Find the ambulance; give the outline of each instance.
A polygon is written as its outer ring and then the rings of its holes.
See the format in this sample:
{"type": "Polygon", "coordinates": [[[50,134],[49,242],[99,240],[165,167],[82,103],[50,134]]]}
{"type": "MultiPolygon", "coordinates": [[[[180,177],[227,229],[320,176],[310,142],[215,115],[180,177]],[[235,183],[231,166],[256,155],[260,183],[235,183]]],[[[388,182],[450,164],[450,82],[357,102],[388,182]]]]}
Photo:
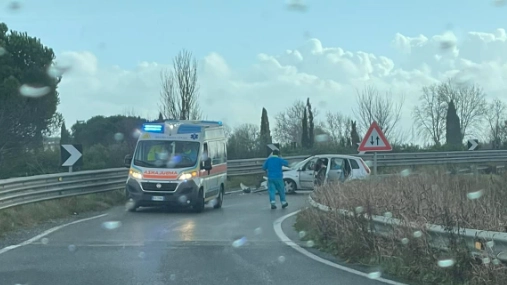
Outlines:
{"type": "Polygon", "coordinates": [[[215,209],[221,208],[223,202],[227,177],[227,156],[226,137],[223,125],[218,121],[206,121],[168,120],[162,123],[149,123],[143,124],[134,153],[125,157],[125,165],[129,169],[125,193],[129,204],[128,211],[136,211],[139,207],[168,206],[179,206],[190,207],[196,212],[202,212],[207,204],[212,204],[215,209]]]}

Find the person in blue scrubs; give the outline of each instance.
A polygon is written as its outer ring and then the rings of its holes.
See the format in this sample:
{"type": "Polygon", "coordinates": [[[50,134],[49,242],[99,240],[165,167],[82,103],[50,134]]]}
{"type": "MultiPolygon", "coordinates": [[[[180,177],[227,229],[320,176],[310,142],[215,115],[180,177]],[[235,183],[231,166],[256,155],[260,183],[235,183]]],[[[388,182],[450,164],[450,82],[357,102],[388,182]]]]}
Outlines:
{"type": "Polygon", "coordinates": [[[271,156],[264,162],[263,166],[263,170],[267,171],[268,184],[269,200],[270,198],[271,209],[276,209],[276,191],[278,191],[282,208],[286,208],[288,205],[285,195],[285,191],[283,177],[283,166],[288,166],[288,162],[285,160],[279,157],[279,150],[274,150],[271,156]]]}

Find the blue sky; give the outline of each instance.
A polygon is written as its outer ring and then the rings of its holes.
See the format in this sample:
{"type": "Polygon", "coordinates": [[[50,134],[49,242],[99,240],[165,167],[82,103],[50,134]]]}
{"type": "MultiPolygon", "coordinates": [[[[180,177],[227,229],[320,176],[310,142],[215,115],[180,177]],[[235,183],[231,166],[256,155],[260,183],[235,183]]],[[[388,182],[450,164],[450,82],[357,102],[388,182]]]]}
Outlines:
{"type": "Polygon", "coordinates": [[[43,43],[55,49],[56,53],[69,50],[78,51],[91,51],[98,57],[101,65],[118,65],[124,68],[132,68],[142,61],[147,61],[167,63],[182,48],[190,49],[199,58],[213,51],[223,55],[234,67],[240,67],[253,61],[256,54],[261,53],[276,54],[302,45],[308,35],[320,39],[325,46],[337,46],[353,51],[361,50],[379,55],[394,56],[390,42],[396,32],[409,36],[421,34],[432,35],[443,32],[451,24],[455,31],[492,31],[506,23],[506,7],[494,7],[491,1],[463,0],[388,1],[370,0],[340,1],[307,0],[308,10],[304,13],[286,10],[284,1],[265,0],[249,1],[213,1],[191,0],[184,1],[158,0],[135,1],[131,0],[85,1],[51,0],[20,1],[21,9],[14,12],[5,8],[10,1],[1,1],[0,21],[5,21],[11,29],[27,32],[42,39],[43,43]]]}

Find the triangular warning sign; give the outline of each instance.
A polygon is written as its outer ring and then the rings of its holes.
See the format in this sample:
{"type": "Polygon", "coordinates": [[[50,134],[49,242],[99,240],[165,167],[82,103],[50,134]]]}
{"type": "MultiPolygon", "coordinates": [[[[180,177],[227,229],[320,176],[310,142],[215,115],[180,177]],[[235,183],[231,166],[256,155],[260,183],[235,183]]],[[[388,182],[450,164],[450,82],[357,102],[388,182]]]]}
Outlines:
{"type": "Polygon", "coordinates": [[[386,151],[390,151],[393,149],[389,143],[384,134],[376,122],[374,121],[370,126],[358,149],[359,152],[365,152],[386,151]]]}

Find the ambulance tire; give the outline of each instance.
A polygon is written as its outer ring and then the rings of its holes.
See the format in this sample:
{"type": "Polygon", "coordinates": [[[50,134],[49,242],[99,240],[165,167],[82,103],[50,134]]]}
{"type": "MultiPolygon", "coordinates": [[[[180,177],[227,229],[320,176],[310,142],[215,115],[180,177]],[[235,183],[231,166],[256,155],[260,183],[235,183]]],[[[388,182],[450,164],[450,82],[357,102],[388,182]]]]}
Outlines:
{"type": "Polygon", "coordinates": [[[220,189],[219,195],[218,195],[216,204],[213,207],[216,209],[218,209],[222,207],[222,205],[224,198],[225,193],[223,184],[221,184],[220,189]]]}
{"type": "Polygon", "coordinates": [[[192,208],[195,213],[200,213],[204,210],[205,206],[205,202],[204,193],[202,188],[200,188],[199,191],[196,202],[192,205],[192,208]]]}

